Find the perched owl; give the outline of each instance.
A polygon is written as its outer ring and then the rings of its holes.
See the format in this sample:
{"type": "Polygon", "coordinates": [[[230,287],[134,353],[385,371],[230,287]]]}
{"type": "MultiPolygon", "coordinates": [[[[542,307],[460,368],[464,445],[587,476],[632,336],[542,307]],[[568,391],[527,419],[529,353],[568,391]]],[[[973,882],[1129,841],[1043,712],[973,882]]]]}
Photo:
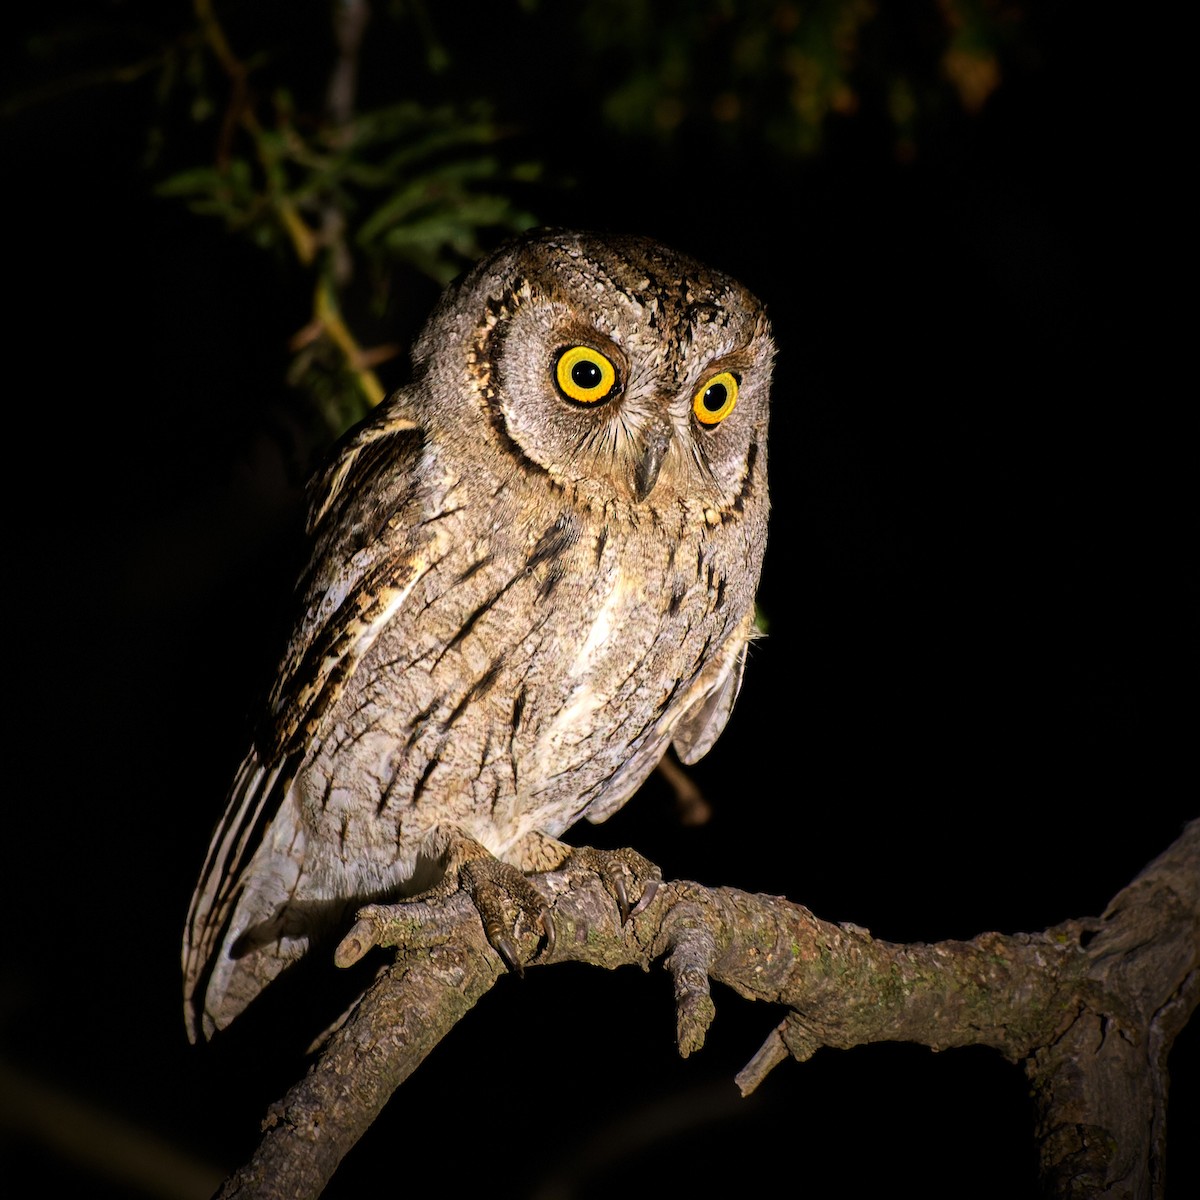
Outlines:
{"type": "Polygon", "coordinates": [[[236,776],[190,907],[182,949],[189,1036],[225,1027],[320,933],[363,902],[399,899],[438,884],[451,843],[469,845],[520,872],[554,867],[571,852],[555,839],[582,817],[601,822],[628,800],[672,744],[685,763],[705,755],[728,720],[742,677],[766,537],[768,397],[774,345],[762,305],[736,281],[649,240],[542,229],[508,243],[448,290],[413,348],[413,379],[347,436],[311,487],[311,560],[298,585],[299,614],[258,735],[236,776]]]}

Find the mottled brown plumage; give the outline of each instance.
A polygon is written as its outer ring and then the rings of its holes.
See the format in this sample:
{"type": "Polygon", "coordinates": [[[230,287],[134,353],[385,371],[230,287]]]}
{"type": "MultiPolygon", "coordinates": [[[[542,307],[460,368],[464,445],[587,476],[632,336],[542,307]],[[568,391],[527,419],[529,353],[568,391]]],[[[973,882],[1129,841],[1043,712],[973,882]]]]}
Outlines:
{"type": "Polygon", "coordinates": [[[438,881],[450,841],[464,836],[521,871],[554,865],[556,838],[581,817],[600,822],[627,801],[672,743],[687,763],[706,753],[726,722],[740,683],[766,535],[767,410],[773,345],[762,306],[735,281],[647,240],[549,230],[526,235],[498,251],[447,292],[414,348],[414,379],[346,438],[312,490],[310,565],[300,583],[301,613],[273,690],[263,730],[239,770],[189,911],[183,955],[188,1026],[193,1037],[225,1026],[348,905],[409,895],[438,881]]]}

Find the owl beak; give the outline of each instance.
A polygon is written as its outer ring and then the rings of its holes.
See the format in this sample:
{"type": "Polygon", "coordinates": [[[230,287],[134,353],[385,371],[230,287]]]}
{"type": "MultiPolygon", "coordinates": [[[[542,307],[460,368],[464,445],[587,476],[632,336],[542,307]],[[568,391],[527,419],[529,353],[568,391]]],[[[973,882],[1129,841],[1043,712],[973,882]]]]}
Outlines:
{"type": "Polygon", "coordinates": [[[651,432],[634,471],[634,490],[636,499],[639,503],[645,500],[654,488],[670,444],[670,433],[663,428],[651,432]]]}

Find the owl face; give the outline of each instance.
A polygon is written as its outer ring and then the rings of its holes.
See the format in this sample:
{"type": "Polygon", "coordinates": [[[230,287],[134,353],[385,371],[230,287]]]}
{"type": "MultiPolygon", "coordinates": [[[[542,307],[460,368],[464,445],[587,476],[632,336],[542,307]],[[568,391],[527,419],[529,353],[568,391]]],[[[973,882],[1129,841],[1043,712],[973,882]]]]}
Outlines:
{"type": "MultiPolygon", "coordinates": [[[[517,253],[503,250],[468,276],[454,303],[454,312],[486,313],[467,342],[465,372],[496,454],[537,473],[588,506],[698,505],[719,512],[739,508],[765,467],[767,405],[773,349],[769,326],[760,303],[737,282],[645,239],[592,238],[585,234],[548,231],[524,238],[517,253]]],[[[457,339],[437,333],[438,316],[423,341],[436,354],[457,339]]],[[[479,411],[472,414],[472,437],[480,438],[479,411]]]]}

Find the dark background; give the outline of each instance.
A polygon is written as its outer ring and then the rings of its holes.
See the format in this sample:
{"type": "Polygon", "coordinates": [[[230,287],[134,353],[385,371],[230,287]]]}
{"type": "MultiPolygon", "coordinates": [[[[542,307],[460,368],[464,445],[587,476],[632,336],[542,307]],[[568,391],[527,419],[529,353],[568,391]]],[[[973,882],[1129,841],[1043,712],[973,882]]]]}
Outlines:
{"type": "MultiPolygon", "coordinates": [[[[537,154],[584,183],[532,197],[540,220],[651,234],[738,276],[769,304],[779,345],[771,431],[772,529],[760,598],[771,632],[755,648],[738,708],[716,749],[694,770],[715,811],[706,826],[683,828],[657,779],[606,826],[574,830],[575,841],[636,846],[672,876],[781,895],[893,941],[1028,930],[1096,912],[1195,815],[1195,436],[1191,327],[1179,318],[1195,278],[1183,167],[1193,144],[1171,30],[1107,20],[1101,6],[1045,5],[981,114],[945,117],[905,156],[872,113],[833,129],[821,155],[789,159],[716,143],[687,127],[665,147],[602,127],[587,70],[567,76],[553,23],[540,41],[506,5],[470,10],[494,59],[464,62],[537,154]]],[[[146,95],[99,86],[24,108],[4,121],[9,422],[6,503],[10,833],[4,841],[9,943],[0,958],[0,1060],[19,1072],[0,1146],[11,1173],[33,1166],[42,1185],[100,1196],[143,1193],[62,1147],[64,1096],[226,1171],[248,1155],[265,1109],[303,1069],[300,1052],[261,1021],[206,1049],[187,1046],[180,1013],[178,944],[192,883],[290,620],[289,591],[300,561],[301,479],[317,440],[284,382],[287,340],[306,319],[309,296],[290,270],[152,192],[144,169],[146,95]],[[35,1082],[50,1091],[54,1149],[27,1130],[35,1082]]],[[[1030,1112],[1023,1075],[991,1053],[883,1045],[782,1066],[745,1102],[731,1082],[781,1015],[722,991],[708,1046],[686,1062],[676,1056],[667,976],[561,967],[501,981],[401,1090],[331,1184],[330,1197],[406,1190],[433,1172],[455,1191],[538,1197],[709,1190],[725,1175],[740,1189],[813,1184],[864,1197],[911,1186],[926,1196],[1033,1196],[1030,1112]]],[[[1174,1055],[1172,1195],[1197,1194],[1200,1075],[1195,1021],[1174,1055]]],[[[388,336],[407,343],[438,291],[414,277],[388,336]]],[[[379,46],[368,86],[412,86],[379,46]]]]}

